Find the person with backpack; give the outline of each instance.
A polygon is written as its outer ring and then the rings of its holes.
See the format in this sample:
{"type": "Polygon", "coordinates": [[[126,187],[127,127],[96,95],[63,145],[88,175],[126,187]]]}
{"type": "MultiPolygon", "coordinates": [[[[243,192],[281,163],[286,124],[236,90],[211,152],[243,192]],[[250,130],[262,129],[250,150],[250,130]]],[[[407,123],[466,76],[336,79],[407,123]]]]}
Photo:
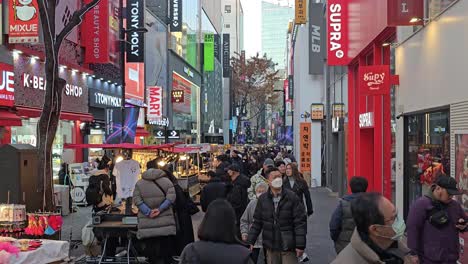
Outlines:
{"type": "Polygon", "coordinates": [[[86,200],[88,204],[93,206],[93,211],[96,213],[106,209],[113,204],[113,194],[110,181],[109,174],[109,165],[105,161],[101,161],[98,166],[98,170],[94,171],[89,179],[89,183],[88,187],[86,191],[86,200]]]}
{"type": "Polygon", "coordinates": [[[354,222],[351,210],[351,202],[359,195],[366,192],[368,187],[368,182],[366,178],[357,176],[353,176],[350,181],[350,186],[352,194],[346,195],[341,199],[331,218],[329,225],[330,235],[335,245],[335,250],[338,255],[348,244],[349,244],[355,228],[355,222],[354,222]]]}

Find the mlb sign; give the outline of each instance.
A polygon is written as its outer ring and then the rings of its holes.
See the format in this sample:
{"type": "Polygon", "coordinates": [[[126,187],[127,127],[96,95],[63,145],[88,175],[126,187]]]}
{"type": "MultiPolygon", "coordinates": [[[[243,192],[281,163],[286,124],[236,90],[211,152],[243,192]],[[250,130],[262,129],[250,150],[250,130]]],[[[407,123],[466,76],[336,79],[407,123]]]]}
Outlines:
{"type": "Polygon", "coordinates": [[[162,87],[158,86],[150,86],[152,87],[148,87],[148,98],[147,119],[150,121],[154,121],[159,120],[162,118],[163,106],[162,102],[163,98],[163,94],[162,87]]]}

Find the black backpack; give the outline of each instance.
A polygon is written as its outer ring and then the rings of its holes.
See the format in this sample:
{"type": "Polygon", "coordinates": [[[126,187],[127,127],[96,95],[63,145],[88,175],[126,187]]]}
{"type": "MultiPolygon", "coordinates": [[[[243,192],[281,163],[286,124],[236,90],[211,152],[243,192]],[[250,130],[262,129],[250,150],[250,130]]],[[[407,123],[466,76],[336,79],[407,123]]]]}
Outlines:
{"type": "Polygon", "coordinates": [[[100,203],[102,202],[102,194],[103,196],[102,187],[102,181],[100,177],[98,176],[91,176],[89,179],[89,184],[85,194],[86,194],[86,200],[88,204],[88,205],[92,205],[96,206],[100,203]]]}

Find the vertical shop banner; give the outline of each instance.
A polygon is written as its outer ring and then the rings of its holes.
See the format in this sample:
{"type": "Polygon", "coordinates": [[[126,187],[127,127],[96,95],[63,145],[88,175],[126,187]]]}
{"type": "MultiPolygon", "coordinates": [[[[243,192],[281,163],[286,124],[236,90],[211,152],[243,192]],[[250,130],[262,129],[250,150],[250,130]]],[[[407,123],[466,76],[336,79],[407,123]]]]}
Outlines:
{"type": "MultiPolygon", "coordinates": [[[[81,27],[85,52],[85,63],[108,63],[109,61],[109,13],[109,0],[102,0],[95,7],[85,14],[84,21],[81,27]]],[[[93,1],[91,0],[84,0],[85,5],[93,1]]]]}
{"type": "Polygon", "coordinates": [[[182,30],[182,9],[183,11],[182,4],[182,0],[170,0],[170,19],[171,23],[170,24],[170,28],[171,32],[181,32],[182,30]]]}
{"type": "Polygon", "coordinates": [[[204,71],[206,72],[210,72],[214,71],[214,56],[215,46],[214,42],[215,42],[214,38],[214,34],[210,33],[205,33],[204,36],[204,63],[204,71]]]}
{"type": "Polygon", "coordinates": [[[147,112],[147,120],[150,121],[157,121],[162,119],[163,105],[163,91],[162,87],[158,86],[150,86],[149,88],[148,86],[147,107],[148,105],[147,112]]]}
{"type": "Polygon", "coordinates": [[[283,83],[284,94],[285,96],[285,101],[288,101],[289,99],[289,79],[285,79],[283,83]]]}
{"type": "Polygon", "coordinates": [[[320,121],[324,119],[324,112],[325,112],[324,108],[324,104],[316,103],[312,103],[314,104],[311,104],[310,112],[311,116],[311,120],[320,121]]]}
{"type": "MultiPolygon", "coordinates": [[[[4,14],[0,15],[0,43],[3,43],[3,36],[4,32],[3,27],[3,15],[4,14]]],[[[3,10],[3,0],[0,0],[0,10],[3,10]]]]}
{"type": "Polygon", "coordinates": [[[345,104],[341,103],[337,103],[332,105],[333,111],[333,115],[334,119],[336,117],[340,118],[345,117],[345,104]]]}
{"type": "Polygon", "coordinates": [[[125,71],[126,75],[125,78],[126,79],[125,94],[126,102],[135,105],[142,106],[144,105],[145,85],[144,74],[145,70],[144,63],[126,63],[125,66],[126,70],[125,71]]]}
{"type": "Polygon", "coordinates": [[[39,12],[37,0],[20,1],[18,0],[9,0],[9,43],[35,43],[39,42],[39,12]]]}
{"type": "Polygon", "coordinates": [[[124,123],[122,129],[122,142],[120,143],[134,143],[135,139],[137,126],[139,115],[139,109],[141,108],[135,107],[128,107],[124,109],[125,113],[125,118],[124,123]]]}
{"type": "Polygon", "coordinates": [[[128,32],[126,36],[127,41],[126,48],[126,54],[127,62],[136,63],[140,63],[144,62],[144,32],[139,32],[145,27],[144,22],[144,16],[145,12],[144,1],[138,0],[128,0],[126,10],[127,10],[126,29],[128,32]]]}
{"type": "Polygon", "coordinates": [[[423,17],[424,19],[424,0],[393,0],[387,2],[388,6],[387,11],[388,9],[387,22],[388,26],[405,26],[424,25],[423,17]],[[415,22],[409,22],[413,18],[418,18],[422,20],[415,22]]]}
{"type": "Polygon", "coordinates": [[[328,65],[336,66],[340,66],[347,65],[349,61],[348,59],[349,55],[348,54],[349,44],[348,20],[349,16],[348,11],[348,0],[327,0],[327,51],[328,65]]]}
{"type": "MultiPolygon", "coordinates": [[[[458,183],[458,187],[463,193],[463,195],[456,196],[457,200],[461,205],[465,213],[468,212],[468,131],[455,131],[455,178],[458,183]]],[[[460,233],[460,239],[459,237],[461,253],[460,256],[459,263],[468,263],[468,233],[460,233]]]]}
{"type": "Polygon", "coordinates": [[[307,22],[307,0],[295,0],[295,23],[299,25],[308,23],[307,22]]]}
{"type": "Polygon", "coordinates": [[[106,118],[105,139],[105,143],[108,144],[116,144],[121,143],[122,121],[122,109],[118,108],[106,108],[106,118]]]}
{"type": "Polygon", "coordinates": [[[324,4],[320,3],[310,3],[309,6],[309,70],[309,74],[317,74],[319,75],[324,73],[325,45],[325,27],[324,29],[325,22],[324,11],[323,13],[324,4]]]}
{"type": "Polygon", "coordinates": [[[289,87],[288,90],[289,94],[288,98],[291,99],[295,98],[294,97],[294,77],[293,75],[289,75],[288,78],[288,83],[289,87]]]}
{"type": "Polygon", "coordinates": [[[15,83],[14,76],[14,69],[12,65],[0,63],[0,106],[5,106],[12,107],[14,104],[14,87],[15,83]]]}
{"type": "Polygon", "coordinates": [[[221,49],[220,36],[219,34],[215,34],[214,37],[214,56],[220,63],[221,61],[221,49]]]}
{"type": "Polygon", "coordinates": [[[230,73],[230,34],[223,34],[223,77],[225,78],[229,78],[231,74],[230,73]]]}
{"type": "Polygon", "coordinates": [[[371,66],[363,66],[359,67],[358,73],[359,79],[359,87],[361,95],[375,95],[390,94],[390,65],[373,65],[371,66]]]}
{"type": "Polygon", "coordinates": [[[301,124],[300,122],[300,171],[303,173],[312,171],[311,170],[311,123],[302,122],[301,124]]]}

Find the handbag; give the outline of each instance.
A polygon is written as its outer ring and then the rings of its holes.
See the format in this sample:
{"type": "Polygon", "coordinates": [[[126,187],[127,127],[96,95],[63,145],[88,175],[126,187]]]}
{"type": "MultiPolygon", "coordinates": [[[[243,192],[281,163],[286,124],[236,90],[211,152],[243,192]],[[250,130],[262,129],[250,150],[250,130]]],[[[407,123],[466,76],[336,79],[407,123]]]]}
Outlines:
{"type": "MultiPolygon", "coordinates": [[[[179,232],[180,228],[180,225],[176,211],[174,208],[174,206],[173,204],[170,206],[173,212],[174,218],[175,218],[176,228],[176,232],[179,232]]],[[[159,185],[155,179],[153,182],[160,190],[161,190],[167,200],[167,192],[159,185]]]]}

